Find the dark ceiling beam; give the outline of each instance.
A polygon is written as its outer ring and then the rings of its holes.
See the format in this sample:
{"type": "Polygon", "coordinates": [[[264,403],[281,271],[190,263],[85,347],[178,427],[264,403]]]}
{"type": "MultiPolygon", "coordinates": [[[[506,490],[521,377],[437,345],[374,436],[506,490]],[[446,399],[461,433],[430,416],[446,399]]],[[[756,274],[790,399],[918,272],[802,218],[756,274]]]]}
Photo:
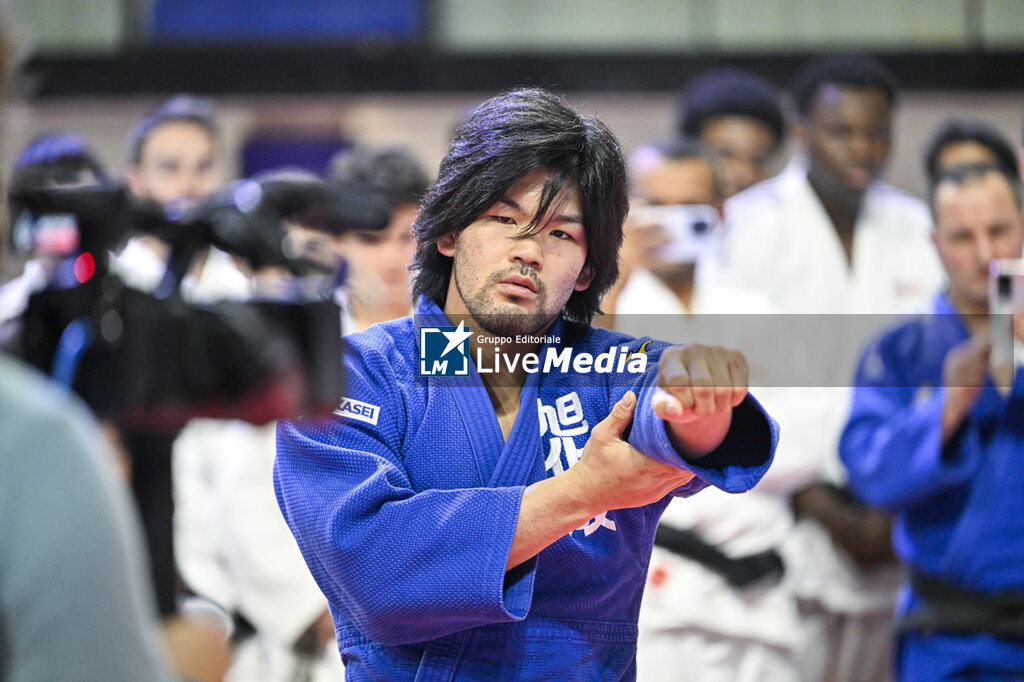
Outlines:
{"type": "MultiPolygon", "coordinates": [[[[261,46],[257,47],[133,48],[116,54],[97,56],[37,55],[25,63],[22,75],[23,92],[30,98],[155,94],[185,90],[216,95],[239,94],[421,92],[488,92],[521,85],[537,85],[561,91],[659,91],[679,89],[690,77],[711,66],[728,65],[752,69],[780,86],[786,86],[795,68],[812,54],[695,53],[681,54],[589,54],[545,55],[443,54],[420,48],[370,46],[358,48],[261,46]]],[[[1024,51],[1010,51],[873,53],[890,67],[907,89],[1024,90],[1024,51]]]]}

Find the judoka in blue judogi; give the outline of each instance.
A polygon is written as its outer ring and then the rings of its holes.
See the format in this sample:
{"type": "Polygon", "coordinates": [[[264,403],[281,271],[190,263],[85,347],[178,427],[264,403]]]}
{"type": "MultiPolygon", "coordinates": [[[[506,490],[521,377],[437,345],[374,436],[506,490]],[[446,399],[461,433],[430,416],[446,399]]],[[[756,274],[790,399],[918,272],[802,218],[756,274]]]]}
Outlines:
{"type": "MultiPolygon", "coordinates": [[[[936,222],[936,244],[950,279],[948,293],[938,296],[931,314],[905,322],[876,340],[865,352],[856,378],[853,405],[840,448],[854,491],[867,502],[895,513],[893,544],[912,575],[900,601],[899,680],[1024,680],[1024,367],[990,367],[993,344],[1010,343],[1008,325],[1001,339],[989,316],[986,273],[990,258],[1020,257],[1024,236],[1020,199],[1007,173],[991,166],[957,168],[939,180],[933,199],[936,222]]],[[[1024,337],[1018,318],[1017,343],[1024,337]]]]}
{"type": "Polygon", "coordinates": [[[636,623],[655,527],[670,494],[689,495],[710,484],[738,493],[754,485],[770,464],[778,429],[746,390],[746,362],[739,353],[696,345],[682,348],[593,328],[589,322],[617,271],[615,262],[626,207],[624,166],[616,140],[602,123],[576,113],[546,91],[510,92],[482,104],[461,126],[416,222],[418,314],[348,337],[345,358],[347,391],[336,417],[280,423],[274,483],[280,505],[316,580],[329,599],[347,676],[354,680],[437,680],[634,679],[636,623]],[[440,333],[447,341],[426,354],[440,333]]]}

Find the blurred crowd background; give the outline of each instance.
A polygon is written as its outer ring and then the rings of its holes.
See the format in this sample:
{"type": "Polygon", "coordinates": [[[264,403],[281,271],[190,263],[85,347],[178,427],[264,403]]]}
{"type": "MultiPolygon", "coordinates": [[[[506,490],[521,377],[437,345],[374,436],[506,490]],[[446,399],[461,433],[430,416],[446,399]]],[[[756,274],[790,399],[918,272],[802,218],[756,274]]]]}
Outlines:
{"type": "MultiPolygon", "coordinates": [[[[1020,257],[1020,200],[1006,191],[1020,181],[1014,158],[1024,142],[1024,4],[1019,0],[646,0],[640,1],[336,0],[8,0],[1,18],[10,37],[12,78],[2,116],[0,169],[46,166],[67,153],[159,205],[199,204],[222,183],[282,169],[375,186],[389,218],[386,232],[347,234],[321,247],[348,261],[344,333],[409,312],[410,224],[456,125],[480,100],[517,85],[548,88],[610,125],[629,158],[634,204],[711,206],[716,231],[728,232],[724,266],[705,284],[694,254],[666,263],[653,256],[660,245],[636,212],[630,216],[622,271],[638,276],[630,290],[625,275],[603,304],[608,313],[903,313],[900,301],[870,297],[884,288],[894,298],[915,293],[927,304],[943,280],[957,288],[956,262],[936,260],[928,225],[925,153],[939,128],[952,118],[980,120],[999,138],[979,159],[997,165],[994,195],[1017,208],[1012,243],[996,256],[1020,257]],[[697,108],[748,119],[766,141],[752,158],[760,175],[735,187],[729,186],[730,149],[717,147],[704,124],[684,125],[697,108]],[[832,56],[857,54],[854,86],[837,70],[804,74],[805,102],[794,102],[793,79],[801,69],[832,56]],[[843,241],[823,261],[806,242],[770,231],[797,221],[843,241]],[[829,168],[829,114],[856,121],[838,167],[829,168]],[[197,173],[194,186],[160,187],[160,164],[197,173]],[[881,227],[882,238],[855,252],[852,237],[881,227]],[[738,84],[722,66],[756,76],[738,84]],[[787,133],[798,122],[812,131],[807,139],[787,133]],[[736,190],[772,178],[728,204],[736,190]],[[747,104],[721,104],[734,89],[747,104]],[[792,270],[774,279],[771,268],[783,262],[792,270]],[[827,212],[816,209],[812,187],[827,212]],[[56,131],[56,142],[37,142],[56,131]]],[[[851,396],[841,379],[829,396],[764,391],[786,439],[766,483],[738,502],[708,493],[686,509],[671,507],[656,552],[649,587],[662,589],[640,621],[655,638],[641,643],[641,679],[886,681],[894,673],[888,628],[910,549],[892,556],[889,517],[852,494],[837,450],[851,396]]],[[[118,473],[133,486],[147,541],[110,550],[111,567],[133,562],[145,544],[154,576],[131,579],[155,582],[165,648],[172,652],[177,674],[201,680],[332,680],[343,676],[325,600],[312,582],[277,509],[272,491],[273,427],[202,421],[154,440],[108,421],[109,446],[120,450],[118,473]]],[[[282,284],[211,249],[182,278],[185,298],[202,301],[280,293],[282,284]]],[[[143,236],[112,256],[112,270],[140,289],[159,289],[167,247],[143,236]]],[[[18,315],[30,291],[52,286],[27,268],[0,306],[5,319],[18,315]]],[[[656,334],[639,322],[615,316],[604,323],[632,332],[656,334]]],[[[6,280],[21,273],[22,261],[8,258],[6,280]]],[[[952,179],[950,198],[973,181],[952,179]]],[[[886,497],[890,513],[906,511],[886,497]]]]}
{"type": "Polygon", "coordinates": [[[605,119],[628,149],[671,127],[679,94],[685,82],[710,66],[748,67],[784,90],[803,57],[839,50],[857,50],[885,58],[905,89],[896,115],[894,149],[885,175],[890,182],[919,194],[925,188],[918,157],[928,133],[949,115],[980,115],[1016,140],[1024,98],[1024,25],[1018,0],[834,0],[810,4],[797,0],[647,1],[637,4],[606,0],[571,0],[559,3],[438,0],[391,0],[369,3],[304,0],[292,2],[221,0],[200,3],[183,0],[18,0],[12,4],[20,52],[27,59],[17,101],[10,109],[2,159],[6,167],[23,144],[40,131],[68,128],[86,136],[115,171],[124,164],[124,131],[161,97],[179,90],[218,96],[228,171],[246,175],[287,138],[305,138],[304,148],[360,142],[408,144],[429,168],[441,158],[453,122],[465,107],[509,86],[537,85],[570,95],[570,101],[605,119]]]}

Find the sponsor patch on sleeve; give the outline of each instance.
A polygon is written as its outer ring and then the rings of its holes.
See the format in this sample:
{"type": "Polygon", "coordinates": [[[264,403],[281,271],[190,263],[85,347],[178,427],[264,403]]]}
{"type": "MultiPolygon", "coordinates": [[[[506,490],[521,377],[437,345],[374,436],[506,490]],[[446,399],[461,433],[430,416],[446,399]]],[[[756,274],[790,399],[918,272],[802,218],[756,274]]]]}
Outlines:
{"type": "Polygon", "coordinates": [[[334,414],[345,418],[359,420],[373,425],[377,425],[381,407],[356,400],[347,397],[343,397],[338,407],[334,412],[334,414]]]}

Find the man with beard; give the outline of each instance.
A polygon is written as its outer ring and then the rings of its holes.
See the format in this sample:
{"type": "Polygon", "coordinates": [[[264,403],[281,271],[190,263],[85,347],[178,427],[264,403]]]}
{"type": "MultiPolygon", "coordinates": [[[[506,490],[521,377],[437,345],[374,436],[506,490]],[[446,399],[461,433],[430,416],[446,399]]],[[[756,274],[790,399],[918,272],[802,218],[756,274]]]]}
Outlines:
{"type": "Polygon", "coordinates": [[[328,597],[348,679],[634,679],[638,612],[656,522],[672,495],[686,496],[710,484],[738,492],[754,485],[771,461],[777,428],[746,391],[746,362],[739,353],[706,346],[673,347],[590,327],[601,296],[617,276],[616,260],[627,203],[624,166],[619,145],[607,127],[542,90],[518,90],[487,100],[461,124],[416,220],[418,314],[349,337],[345,360],[347,392],[332,421],[281,422],[274,482],[282,509],[316,580],[328,597]]]}
{"type": "Polygon", "coordinates": [[[867,500],[895,514],[894,547],[910,569],[910,579],[901,594],[897,666],[899,680],[1018,680],[1024,678],[1024,570],[1019,558],[1024,550],[1024,430],[1024,318],[1018,297],[1009,310],[995,308],[989,296],[992,260],[1017,261],[1024,247],[1024,225],[1020,181],[1014,170],[998,164],[957,165],[942,172],[930,188],[936,226],[933,238],[949,280],[945,291],[937,295],[930,315],[906,321],[872,342],[865,352],[858,372],[853,404],[840,447],[854,489],[867,500]]]}

